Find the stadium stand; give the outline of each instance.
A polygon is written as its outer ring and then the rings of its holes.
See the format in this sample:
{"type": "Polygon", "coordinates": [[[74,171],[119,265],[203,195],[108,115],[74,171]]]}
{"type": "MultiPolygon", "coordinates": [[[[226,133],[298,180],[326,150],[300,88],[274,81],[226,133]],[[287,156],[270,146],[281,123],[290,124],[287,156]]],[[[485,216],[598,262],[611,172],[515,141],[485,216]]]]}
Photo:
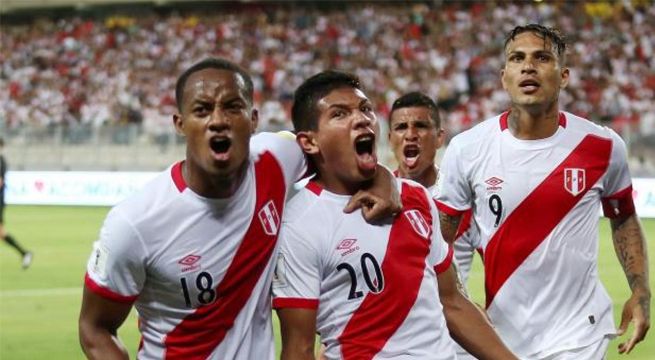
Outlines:
{"type": "Polygon", "coordinates": [[[651,1],[588,2],[461,2],[442,1],[420,2],[304,2],[282,3],[245,1],[224,3],[156,1],[133,4],[98,0],[74,1],[59,0],[28,2],[35,7],[24,9],[21,2],[4,0],[0,31],[0,133],[6,134],[9,154],[16,170],[76,169],[158,170],[182,156],[172,125],[175,76],[184,68],[206,55],[223,56],[242,64],[254,74],[257,104],[261,111],[261,129],[273,130],[290,127],[289,112],[293,90],[303,79],[326,68],[336,67],[355,72],[363,79],[381,118],[386,118],[393,99],[406,91],[421,90],[436,98],[446,114],[447,133],[451,136],[504,109],[508,102],[498,78],[502,57],[502,35],[518,23],[539,22],[573,35],[567,61],[572,70],[571,84],[563,94],[563,108],[616,129],[630,145],[632,171],[636,176],[655,175],[655,4],[651,1]]]}

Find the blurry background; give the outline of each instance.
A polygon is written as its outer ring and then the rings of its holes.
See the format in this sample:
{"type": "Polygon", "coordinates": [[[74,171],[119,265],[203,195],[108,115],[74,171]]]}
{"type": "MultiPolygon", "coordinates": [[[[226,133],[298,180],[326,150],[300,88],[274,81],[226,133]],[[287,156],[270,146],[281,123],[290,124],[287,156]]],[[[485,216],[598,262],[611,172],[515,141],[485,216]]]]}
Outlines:
{"type": "MultiPolygon", "coordinates": [[[[282,2],[242,1],[4,0],[0,1],[0,134],[6,141],[4,152],[9,162],[7,229],[35,253],[34,266],[22,272],[15,254],[5,245],[0,250],[0,359],[66,359],[82,357],[76,338],[76,321],[85,262],[108,208],[45,206],[18,206],[13,204],[111,204],[146,181],[150,172],[162,170],[184,156],[183,141],[175,135],[172,123],[175,79],[184,68],[207,56],[224,56],[249,69],[255,82],[255,102],[260,111],[260,130],[291,129],[290,112],[293,91],[305,78],[326,68],[337,68],[359,74],[381,120],[379,158],[391,167],[395,166],[386,143],[386,120],[393,100],[407,91],[420,90],[437,99],[445,117],[444,126],[449,138],[508,107],[508,99],[499,82],[504,34],[516,25],[535,22],[559,28],[569,38],[568,65],[571,69],[571,82],[561,95],[561,108],[617,130],[628,145],[632,176],[655,179],[655,4],[650,0],[576,2],[556,1],[304,1],[282,2]]],[[[606,221],[602,223],[600,273],[618,307],[627,297],[627,285],[612,249],[606,221]]],[[[630,359],[652,359],[655,352],[655,335],[651,334],[630,359]]],[[[134,317],[123,326],[122,337],[133,351],[139,342],[134,317]]],[[[655,207],[655,185],[645,181],[639,196],[644,206],[655,207]]],[[[479,271],[471,277],[472,294],[482,302],[482,278],[479,271]]],[[[655,220],[644,220],[647,237],[655,238],[655,220]]],[[[616,359],[615,342],[610,350],[610,359],[616,359]]]]}

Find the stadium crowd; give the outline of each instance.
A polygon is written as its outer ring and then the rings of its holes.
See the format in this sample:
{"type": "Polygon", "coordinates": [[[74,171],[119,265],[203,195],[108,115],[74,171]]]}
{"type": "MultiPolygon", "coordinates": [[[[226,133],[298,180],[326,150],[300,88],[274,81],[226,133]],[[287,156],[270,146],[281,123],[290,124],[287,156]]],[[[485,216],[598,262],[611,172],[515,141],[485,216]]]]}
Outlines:
{"type": "Polygon", "coordinates": [[[349,12],[341,11],[341,6],[290,6],[272,3],[231,5],[211,13],[191,10],[164,12],[153,11],[140,15],[107,14],[105,18],[72,16],[55,20],[40,18],[26,24],[1,24],[0,61],[0,123],[9,133],[25,125],[46,129],[61,125],[71,131],[70,141],[84,141],[88,129],[106,124],[138,124],[143,133],[154,137],[166,135],[170,130],[170,115],[174,110],[173,88],[175,75],[198,59],[210,54],[225,57],[244,65],[254,75],[256,101],[261,112],[261,129],[290,128],[289,111],[293,90],[307,77],[326,68],[338,68],[356,73],[363,79],[380,116],[387,118],[392,100],[408,91],[421,90],[437,99],[446,114],[449,137],[507,107],[508,98],[500,87],[499,72],[502,62],[502,35],[518,23],[537,22],[557,27],[574,36],[567,60],[572,76],[569,86],[562,94],[562,106],[571,112],[611,126],[621,133],[628,129],[655,143],[655,5],[651,0],[608,3],[557,2],[545,4],[481,2],[477,3],[395,4],[349,4],[349,12]]]}

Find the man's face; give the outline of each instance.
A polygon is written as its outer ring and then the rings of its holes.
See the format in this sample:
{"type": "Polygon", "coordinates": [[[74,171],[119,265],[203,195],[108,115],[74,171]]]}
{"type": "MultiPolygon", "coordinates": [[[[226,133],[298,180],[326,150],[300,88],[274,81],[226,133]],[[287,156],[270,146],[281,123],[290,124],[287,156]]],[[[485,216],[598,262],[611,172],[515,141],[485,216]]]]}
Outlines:
{"type": "Polygon", "coordinates": [[[444,137],[444,132],[442,128],[437,128],[430,115],[430,110],[426,107],[416,107],[397,108],[392,114],[390,122],[389,142],[398,165],[399,176],[419,181],[427,171],[432,171],[437,149],[443,145],[444,137]]]}
{"type": "Polygon", "coordinates": [[[314,142],[314,147],[310,153],[315,159],[321,173],[321,177],[327,183],[331,182],[350,189],[361,182],[372,178],[375,174],[377,163],[375,143],[379,128],[376,116],[369,100],[361,90],[345,86],[332,91],[316,103],[319,115],[318,124],[318,130],[310,132],[314,142]]]}
{"type": "Polygon", "coordinates": [[[557,101],[560,89],[564,88],[568,83],[569,73],[568,69],[562,67],[554,47],[550,40],[542,38],[531,32],[525,32],[516,36],[514,40],[509,42],[505,51],[506,60],[504,69],[501,70],[501,79],[503,87],[508,93],[513,105],[529,107],[550,105],[557,101]]]}
{"type": "Polygon", "coordinates": [[[195,72],[188,78],[184,88],[182,100],[181,113],[174,116],[174,120],[177,132],[186,138],[187,152],[187,166],[190,171],[198,171],[202,174],[224,179],[234,177],[245,163],[249,155],[249,140],[257,125],[257,112],[253,110],[246,94],[244,79],[237,73],[227,70],[209,68],[195,72]]]}

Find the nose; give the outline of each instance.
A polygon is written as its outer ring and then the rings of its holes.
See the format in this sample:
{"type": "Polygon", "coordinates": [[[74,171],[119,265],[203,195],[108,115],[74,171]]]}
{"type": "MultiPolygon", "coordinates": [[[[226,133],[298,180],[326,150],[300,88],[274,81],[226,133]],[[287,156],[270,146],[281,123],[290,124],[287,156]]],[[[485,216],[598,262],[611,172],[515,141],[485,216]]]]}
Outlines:
{"type": "Polygon", "coordinates": [[[209,119],[209,129],[215,131],[219,132],[224,130],[229,129],[230,125],[229,117],[222,113],[220,107],[216,107],[212,112],[209,119]]]}
{"type": "Polygon", "coordinates": [[[528,58],[523,61],[523,65],[521,71],[523,73],[532,73],[536,72],[536,68],[534,62],[532,58],[528,58]]]}
{"type": "Polygon", "coordinates": [[[376,118],[374,114],[369,114],[362,112],[358,112],[358,113],[354,122],[354,128],[370,127],[375,124],[376,120],[376,118]]]}
{"type": "Polygon", "coordinates": [[[408,140],[417,140],[418,138],[418,129],[410,124],[405,132],[405,139],[408,140]]]}

